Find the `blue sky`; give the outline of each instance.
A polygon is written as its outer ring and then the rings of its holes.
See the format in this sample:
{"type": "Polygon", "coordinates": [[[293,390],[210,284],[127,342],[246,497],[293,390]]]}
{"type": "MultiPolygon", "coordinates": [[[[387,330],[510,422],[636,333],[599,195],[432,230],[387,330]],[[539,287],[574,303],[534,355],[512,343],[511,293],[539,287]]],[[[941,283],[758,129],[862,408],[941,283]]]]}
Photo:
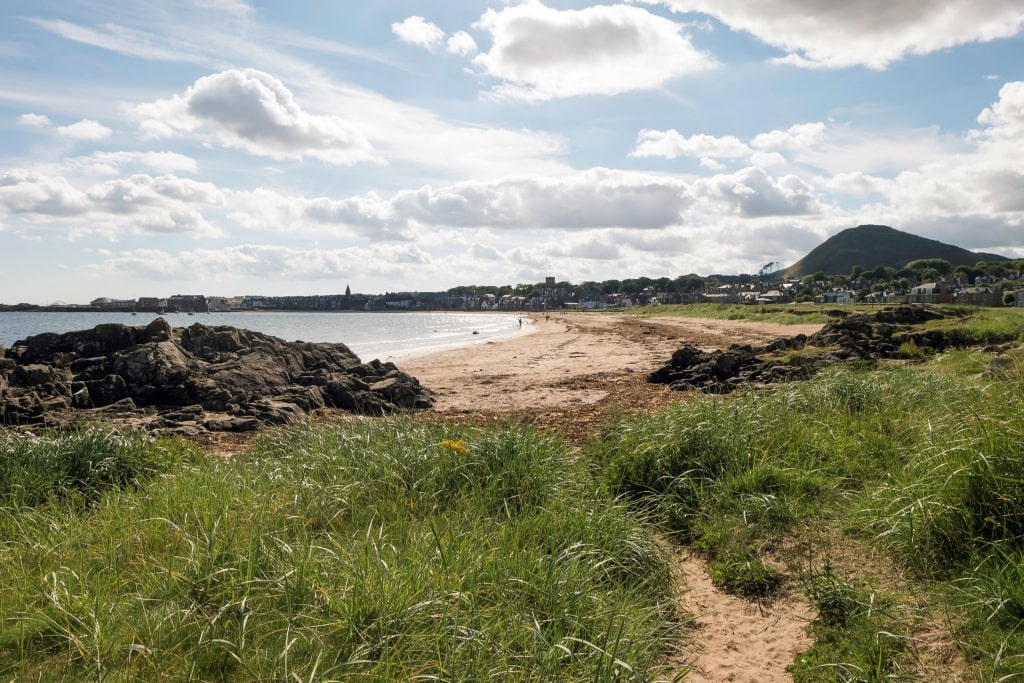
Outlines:
{"type": "Polygon", "coordinates": [[[619,4],[569,1],[372,0],[267,2],[239,0],[5,0],[0,6],[0,238],[4,264],[0,303],[39,303],[193,293],[232,295],[444,290],[455,285],[533,283],[549,275],[574,282],[642,276],[756,272],[766,263],[790,264],[838,230],[877,222],[974,250],[1024,256],[1024,0],[636,0],[619,4]]]}

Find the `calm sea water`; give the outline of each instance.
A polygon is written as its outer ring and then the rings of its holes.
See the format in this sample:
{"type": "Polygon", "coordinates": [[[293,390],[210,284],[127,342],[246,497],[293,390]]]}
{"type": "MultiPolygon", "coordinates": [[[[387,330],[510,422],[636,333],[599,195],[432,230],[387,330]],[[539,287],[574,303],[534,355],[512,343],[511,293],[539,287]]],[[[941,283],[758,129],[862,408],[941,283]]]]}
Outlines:
{"type": "MultiPolygon", "coordinates": [[[[354,312],[332,313],[260,312],[232,312],[226,313],[168,314],[164,316],[173,327],[185,327],[197,323],[210,326],[225,325],[253,330],[291,341],[344,343],[363,360],[398,358],[444,348],[471,344],[525,332],[516,315],[486,313],[428,312],[354,312]]],[[[91,328],[102,323],[120,323],[132,326],[144,326],[157,316],[152,313],[110,313],[88,312],[47,313],[43,312],[0,312],[0,346],[8,347],[29,336],[46,332],[60,333],[91,328]]]]}

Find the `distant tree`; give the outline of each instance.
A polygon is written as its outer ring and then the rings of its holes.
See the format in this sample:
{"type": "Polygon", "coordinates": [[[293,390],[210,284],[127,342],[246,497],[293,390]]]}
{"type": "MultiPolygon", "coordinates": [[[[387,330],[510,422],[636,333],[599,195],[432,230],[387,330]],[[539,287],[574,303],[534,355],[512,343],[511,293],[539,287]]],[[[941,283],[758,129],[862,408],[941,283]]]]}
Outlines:
{"type": "Polygon", "coordinates": [[[909,262],[906,267],[912,270],[921,271],[928,269],[934,269],[938,274],[943,275],[950,274],[952,270],[951,264],[946,259],[932,258],[920,259],[909,262]]]}
{"type": "Polygon", "coordinates": [[[871,276],[873,280],[881,280],[887,278],[887,272],[885,266],[879,265],[872,270],[871,276]]]}
{"type": "Polygon", "coordinates": [[[674,279],[677,292],[700,292],[704,290],[705,284],[704,278],[695,274],[690,274],[686,275],[682,275],[674,279]]]}
{"type": "Polygon", "coordinates": [[[619,280],[611,279],[603,282],[601,288],[602,293],[607,294],[614,294],[620,292],[621,283],[619,280]]]}
{"type": "Polygon", "coordinates": [[[643,290],[645,286],[641,279],[631,278],[622,281],[619,290],[620,292],[628,294],[636,294],[643,290]]]}
{"type": "Polygon", "coordinates": [[[851,269],[850,273],[850,277],[854,279],[858,279],[865,271],[863,267],[859,265],[854,265],[851,269]]]}
{"type": "Polygon", "coordinates": [[[1005,291],[1003,294],[1003,304],[1008,306],[1012,306],[1016,304],[1016,293],[1013,291],[1005,291]]]}
{"type": "Polygon", "coordinates": [[[954,277],[964,284],[970,284],[974,282],[980,273],[976,269],[966,265],[958,265],[953,269],[952,273],[954,277]]]}

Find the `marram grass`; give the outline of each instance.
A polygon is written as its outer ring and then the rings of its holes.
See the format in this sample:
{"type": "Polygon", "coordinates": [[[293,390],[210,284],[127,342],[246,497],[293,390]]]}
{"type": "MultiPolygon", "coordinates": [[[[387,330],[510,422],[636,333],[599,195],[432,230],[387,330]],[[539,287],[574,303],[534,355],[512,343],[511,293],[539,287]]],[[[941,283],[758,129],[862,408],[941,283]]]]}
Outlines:
{"type": "MultiPolygon", "coordinates": [[[[729,397],[702,397],[657,414],[639,414],[607,424],[587,452],[595,470],[612,492],[658,521],[673,537],[704,552],[717,584],[740,593],[762,594],[780,583],[762,560],[783,542],[803,535],[805,529],[840,528],[885,552],[892,563],[928,586],[932,609],[949,617],[972,681],[1007,680],[1024,677],[1024,511],[1024,385],[1013,371],[994,376],[978,373],[979,359],[962,354],[917,365],[878,370],[842,369],[825,372],[811,380],[729,397]]],[[[800,681],[907,680],[913,616],[900,621],[878,610],[859,613],[852,626],[816,625],[817,645],[794,671],[800,681]],[[848,660],[836,660],[846,650],[848,660]]],[[[821,588],[852,585],[855,579],[832,573],[825,558],[809,556],[789,579],[818,587],[814,599],[826,604],[831,594],[821,588]]]]}
{"type": "Polygon", "coordinates": [[[54,500],[36,507],[19,503],[3,509],[5,541],[0,551],[0,677],[6,680],[337,681],[570,681],[655,680],[678,623],[666,557],[648,530],[597,486],[557,439],[510,428],[474,431],[419,426],[406,421],[385,421],[342,427],[303,426],[284,430],[260,441],[251,453],[230,463],[198,458],[131,486],[109,488],[85,507],[54,500]]]}

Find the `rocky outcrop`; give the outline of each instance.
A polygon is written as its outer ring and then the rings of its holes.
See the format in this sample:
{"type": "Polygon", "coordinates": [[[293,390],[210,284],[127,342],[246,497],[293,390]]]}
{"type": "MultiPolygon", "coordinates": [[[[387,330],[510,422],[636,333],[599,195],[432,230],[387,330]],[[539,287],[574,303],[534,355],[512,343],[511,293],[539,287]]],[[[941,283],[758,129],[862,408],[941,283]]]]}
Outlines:
{"type": "Polygon", "coordinates": [[[155,431],[188,434],[210,431],[249,431],[261,424],[286,424],[323,408],[338,408],[369,416],[431,407],[431,393],[392,363],[363,362],[343,344],[289,342],[256,332],[229,327],[195,324],[187,328],[173,328],[161,317],[143,328],[104,323],[90,330],[32,336],[0,351],[0,420],[3,424],[60,426],[89,415],[102,415],[132,422],[155,431]]]}
{"type": "Polygon", "coordinates": [[[648,375],[649,382],[665,384],[676,390],[697,390],[707,393],[729,393],[741,386],[768,384],[807,378],[824,368],[834,364],[855,361],[874,362],[899,356],[902,344],[910,344],[919,349],[940,349],[960,345],[955,335],[936,331],[915,330],[913,326],[947,316],[941,309],[920,305],[901,305],[876,312],[851,314],[830,323],[810,337],[799,335],[789,338],[781,338],[764,347],[734,345],[727,349],[708,352],[689,345],[677,350],[667,364],[648,375]]]}

